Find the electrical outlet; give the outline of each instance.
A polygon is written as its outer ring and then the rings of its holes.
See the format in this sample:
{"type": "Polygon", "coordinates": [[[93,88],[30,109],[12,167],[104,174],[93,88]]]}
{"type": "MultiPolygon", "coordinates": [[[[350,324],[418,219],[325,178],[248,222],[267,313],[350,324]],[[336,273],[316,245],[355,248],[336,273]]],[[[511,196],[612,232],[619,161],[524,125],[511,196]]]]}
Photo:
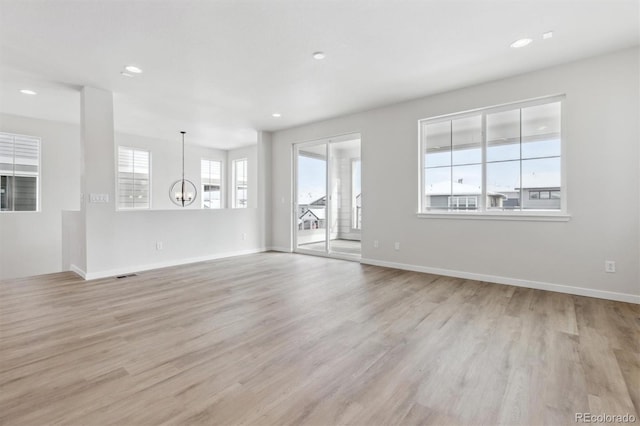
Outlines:
{"type": "Polygon", "coordinates": [[[378,240],[374,240],[373,245],[374,248],[379,248],[379,242],[378,240]]]}
{"type": "Polygon", "coordinates": [[[605,272],[610,273],[615,273],[616,271],[616,263],[615,261],[607,260],[605,262],[605,272]]]}
{"type": "Polygon", "coordinates": [[[400,250],[400,244],[399,242],[395,242],[394,246],[395,250],[400,250]]]}
{"type": "Polygon", "coordinates": [[[246,240],[247,238],[247,233],[242,233],[242,240],[246,240]]]}
{"type": "Polygon", "coordinates": [[[156,250],[163,250],[163,242],[161,241],[157,241],[156,244],[156,250]]]}

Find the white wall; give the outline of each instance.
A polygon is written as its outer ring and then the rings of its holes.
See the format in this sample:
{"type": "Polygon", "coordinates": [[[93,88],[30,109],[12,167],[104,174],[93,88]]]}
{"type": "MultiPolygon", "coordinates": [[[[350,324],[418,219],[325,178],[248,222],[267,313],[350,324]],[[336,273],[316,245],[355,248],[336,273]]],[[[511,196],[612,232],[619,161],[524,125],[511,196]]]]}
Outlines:
{"type": "Polygon", "coordinates": [[[62,210],[77,210],[80,206],[80,128],[76,125],[4,114],[0,114],[0,131],[5,132],[37,136],[41,138],[41,212],[0,212],[0,279],[3,279],[62,271],[62,210]]]}
{"type": "Polygon", "coordinates": [[[381,264],[388,264],[421,270],[431,270],[483,279],[640,302],[639,264],[639,152],[639,50],[635,48],[506,79],[273,133],[273,195],[272,230],[273,247],[291,248],[291,143],[356,132],[362,134],[363,240],[363,259],[381,264]],[[418,119],[548,95],[565,93],[568,207],[572,217],[569,222],[486,221],[450,219],[421,219],[416,216],[418,205],[418,119]],[[616,260],[618,271],[614,274],[605,274],[604,259],[616,260]],[[400,241],[401,251],[395,251],[392,244],[400,241]],[[373,248],[373,240],[379,240],[380,248],[373,248]]]}

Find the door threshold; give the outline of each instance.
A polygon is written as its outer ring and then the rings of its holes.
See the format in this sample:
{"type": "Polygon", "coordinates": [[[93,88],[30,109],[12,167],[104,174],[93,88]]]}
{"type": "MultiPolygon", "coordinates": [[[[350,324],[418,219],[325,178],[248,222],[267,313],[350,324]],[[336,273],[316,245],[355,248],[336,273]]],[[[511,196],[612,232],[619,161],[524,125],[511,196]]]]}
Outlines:
{"type": "Polygon", "coordinates": [[[357,255],[333,252],[329,253],[312,250],[296,248],[293,252],[299,254],[310,255],[314,256],[330,258],[357,262],[361,262],[361,256],[357,255]]]}

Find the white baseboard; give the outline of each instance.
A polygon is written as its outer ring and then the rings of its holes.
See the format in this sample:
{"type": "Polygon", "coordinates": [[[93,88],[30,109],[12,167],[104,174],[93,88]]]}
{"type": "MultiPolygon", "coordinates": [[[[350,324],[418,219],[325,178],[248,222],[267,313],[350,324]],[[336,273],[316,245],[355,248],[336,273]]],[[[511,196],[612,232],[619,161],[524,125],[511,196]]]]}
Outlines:
{"type": "Polygon", "coordinates": [[[71,265],[71,270],[82,276],[86,280],[91,280],[116,276],[140,272],[149,270],[188,264],[236,256],[259,253],[267,250],[264,248],[251,249],[232,252],[226,252],[203,256],[173,260],[137,266],[132,266],[102,271],[86,273],[73,265],[71,265]]]}
{"type": "Polygon", "coordinates": [[[73,264],[71,264],[69,268],[69,270],[75,273],[84,279],[86,279],[86,272],[80,268],[73,264]]]}
{"type": "Polygon", "coordinates": [[[631,303],[640,304],[640,295],[614,292],[599,290],[542,282],[474,273],[436,268],[370,259],[363,258],[360,263],[365,264],[419,272],[460,278],[515,286],[563,293],[598,298],[631,303]]]}

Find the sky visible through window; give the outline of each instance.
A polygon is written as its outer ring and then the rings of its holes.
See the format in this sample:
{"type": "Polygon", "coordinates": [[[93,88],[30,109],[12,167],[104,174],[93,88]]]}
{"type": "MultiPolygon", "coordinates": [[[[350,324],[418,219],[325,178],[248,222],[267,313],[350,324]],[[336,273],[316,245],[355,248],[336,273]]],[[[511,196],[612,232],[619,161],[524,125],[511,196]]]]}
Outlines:
{"type": "Polygon", "coordinates": [[[320,198],[326,194],[326,160],[299,155],[298,158],[298,204],[306,204],[320,198]]]}
{"type": "MultiPolygon", "coordinates": [[[[461,149],[454,151],[452,164],[452,155],[449,150],[433,153],[428,153],[425,157],[427,183],[450,182],[452,177],[454,182],[460,182],[477,187],[481,186],[482,179],[481,162],[477,159],[481,158],[481,148],[461,149]]],[[[560,139],[556,138],[522,144],[522,176],[524,187],[543,187],[560,186],[560,139]]],[[[505,191],[512,191],[520,186],[520,143],[491,146],[487,147],[487,189],[494,192],[505,191]]]]}
{"type": "MultiPolygon", "coordinates": [[[[326,160],[300,155],[298,157],[298,204],[307,204],[316,200],[324,196],[326,192],[326,160]]],[[[352,163],[355,169],[352,174],[353,176],[353,189],[359,193],[361,189],[361,163],[359,160],[352,163]]]]}

